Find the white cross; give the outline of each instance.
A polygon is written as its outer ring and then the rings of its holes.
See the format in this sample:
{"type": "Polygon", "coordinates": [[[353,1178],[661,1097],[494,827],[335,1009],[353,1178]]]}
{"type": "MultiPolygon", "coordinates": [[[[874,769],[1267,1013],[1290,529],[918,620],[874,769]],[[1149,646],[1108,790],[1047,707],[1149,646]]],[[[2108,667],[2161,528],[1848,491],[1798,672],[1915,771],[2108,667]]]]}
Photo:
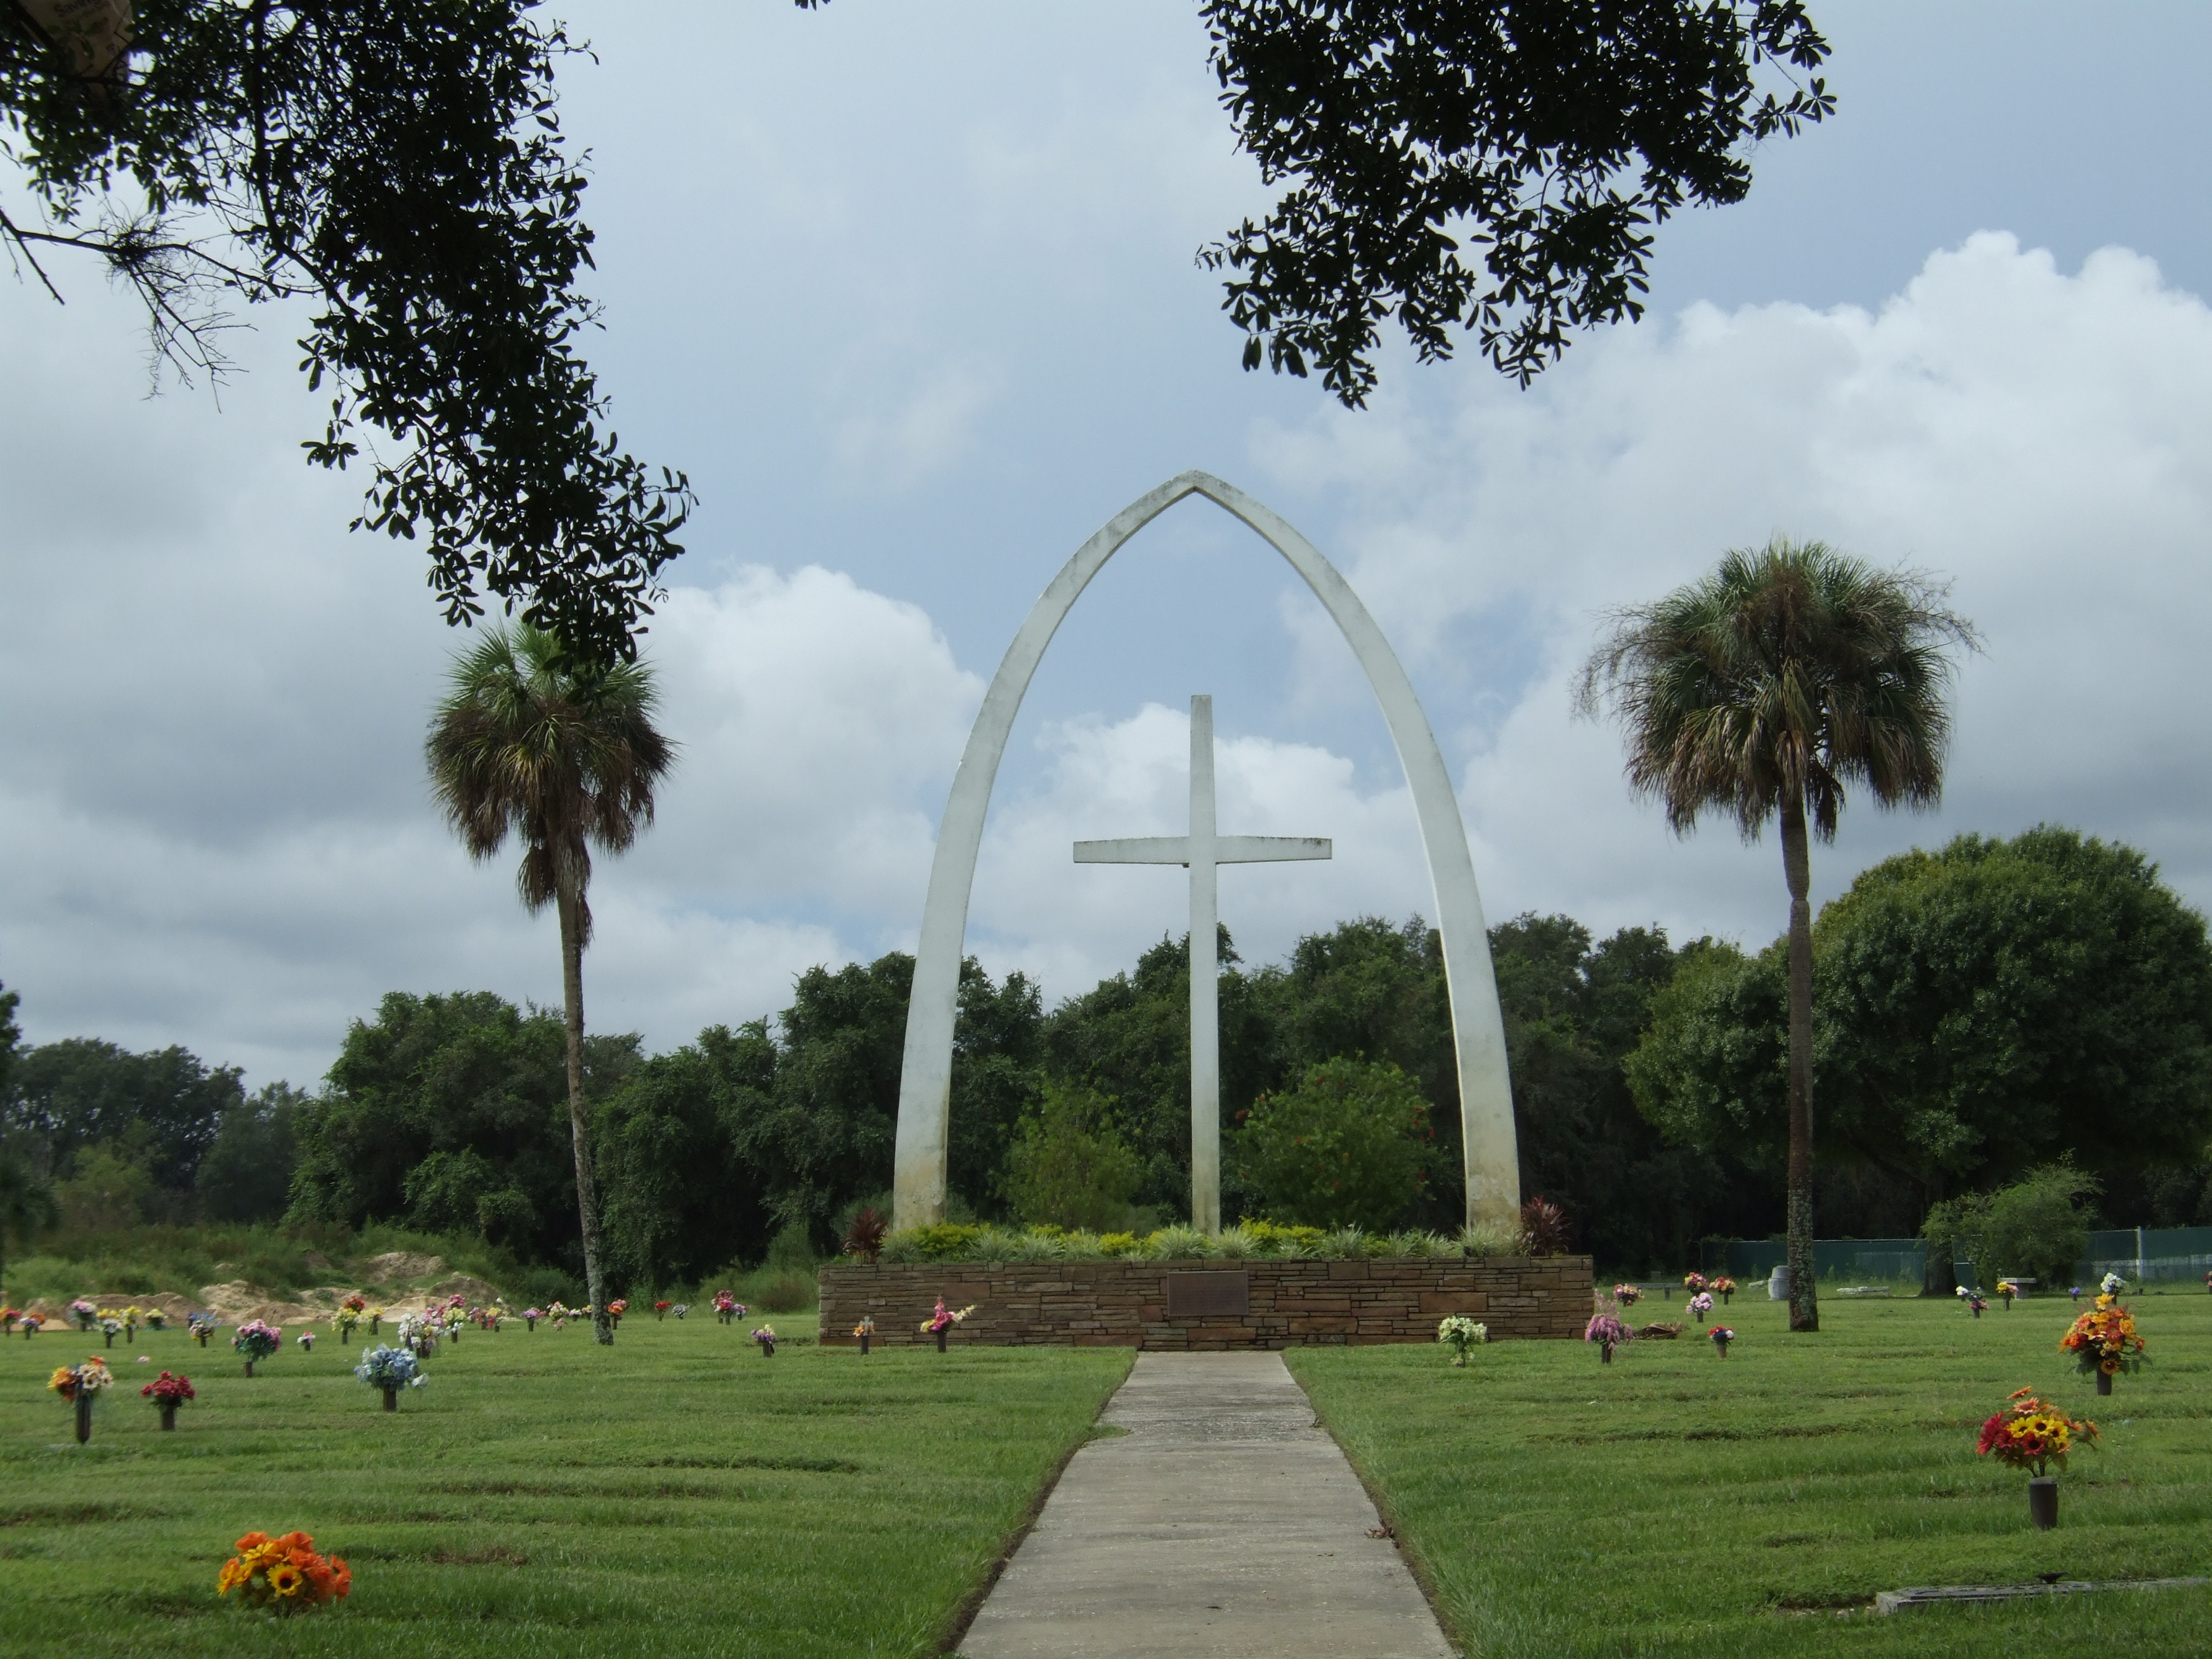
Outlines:
{"type": "Polygon", "coordinates": [[[1192,1225],[1210,1236],[1219,1231],[1219,1092],[1217,866],[1223,864],[1331,859],[1334,846],[1328,838],[1217,835],[1216,825],[1212,698],[1199,694],[1191,698],[1188,835],[1075,842],[1073,857],[1078,863],[1180,864],[1190,870],[1189,975],[1191,1028],[1192,1225]]]}

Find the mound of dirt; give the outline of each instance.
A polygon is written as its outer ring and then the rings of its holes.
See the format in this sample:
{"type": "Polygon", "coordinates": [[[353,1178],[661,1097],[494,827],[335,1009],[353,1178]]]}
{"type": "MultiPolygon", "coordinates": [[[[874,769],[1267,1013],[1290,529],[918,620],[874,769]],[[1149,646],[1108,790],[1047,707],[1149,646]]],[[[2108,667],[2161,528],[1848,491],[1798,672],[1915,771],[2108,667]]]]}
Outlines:
{"type": "Polygon", "coordinates": [[[465,1305],[471,1307],[488,1307],[501,1294],[495,1286],[480,1279],[463,1274],[452,1274],[432,1285],[424,1293],[425,1301],[446,1302],[457,1294],[462,1297],[465,1305]]]}
{"type": "Polygon", "coordinates": [[[367,1283],[385,1285],[401,1285],[443,1273],[448,1265],[441,1256],[394,1250],[353,1262],[354,1271],[367,1283]]]}

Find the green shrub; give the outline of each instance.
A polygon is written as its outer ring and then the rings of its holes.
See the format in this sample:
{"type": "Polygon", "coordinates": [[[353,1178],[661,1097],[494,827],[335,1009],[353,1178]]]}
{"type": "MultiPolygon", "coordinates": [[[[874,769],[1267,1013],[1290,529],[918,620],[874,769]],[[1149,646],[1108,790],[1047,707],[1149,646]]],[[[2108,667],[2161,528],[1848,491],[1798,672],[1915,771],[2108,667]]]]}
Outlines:
{"type": "Polygon", "coordinates": [[[2095,1179],[2063,1163],[2033,1170],[2026,1179],[1990,1194],[1983,1221],[1978,1271],[1986,1265],[1989,1273],[2032,1273],[2045,1288],[2068,1283],[2087,1249],[2090,1217],[2082,1200],[2100,1189],[2095,1179]]]}
{"type": "Polygon", "coordinates": [[[2101,1190],[2096,1179],[2063,1161],[2033,1170],[2021,1181],[1990,1193],[1969,1194],[1941,1202],[1931,1209],[1921,1231],[1932,1252],[1942,1250],[1973,1261],[1978,1279],[1986,1286],[2002,1273],[2031,1275],[2045,1288],[2068,1284],[2087,1251],[2092,1217],[2085,1200],[2101,1190]]]}
{"type": "Polygon", "coordinates": [[[1427,1105],[1413,1080],[1395,1065],[1339,1058],[1310,1069],[1295,1089],[1255,1100],[1235,1139],[1234,1154],[1243,1182],[1260,1191],[1270,1220],[1328,1228],[1353,1225],[1380,1231],[1400,1219],[1424,1196],[1431,1133],[1427,1105]]]}
{"type": "Polygon", "coordinates": [[[1139,1158],[1121,1139],[1111,1124],[1112,1101],[1083,1085],[1048,1083],[1036,1108],[1026,1118],[1007,1155],[1006,1194],[1018,1218],[1026,1223],[1101,1232],[1128,1224],[1132,1200],[1144,1174],[1139,1158]]]}
{"type": "Polygon", "coordinates": [[[792,1267],[763,1267],[744,1276],[733,1287],[739,1300],[754,1310],[775,1313],[791,1313],[816,1305],[818,1299],[818,1282],[813,1273],[792,1267]]]}
{"type": "Polygon", "coordinates": [[[969,1223],[945,1222],[892,1233],[885,1240],[880,1260],[889,1263],[967,1259],[963,1252],[986,1229],[969,1223]]]}

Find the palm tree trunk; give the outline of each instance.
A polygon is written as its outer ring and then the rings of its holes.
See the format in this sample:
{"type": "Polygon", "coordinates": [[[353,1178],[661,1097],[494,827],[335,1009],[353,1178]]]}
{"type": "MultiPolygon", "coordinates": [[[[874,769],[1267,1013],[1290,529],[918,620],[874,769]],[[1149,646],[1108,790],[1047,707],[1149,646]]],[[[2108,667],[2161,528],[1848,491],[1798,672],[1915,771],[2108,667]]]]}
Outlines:
{"type": "Polygon", "coordinates": [[[1807,822],[1802,790],[1790,789],[1784,792],[1780,814],[1781,837],[1790,902],[1789,936],[1789,1146],[1787,1171],[1786,1250],[1790,1279],[1790,1329],[1794,1332],[1818,1331],[1813,1204],[1812,951],[1809,901],[1809,860],[1807,822]]]}
{"type": "Polygon", "coordinates": [[[595,1191],[591,1166],[583,1079],[580,897],[569,879],[561,879],[557,900],[562,953],[567,1069],[574,1158],[587,1293],[592,1313],[595,1340],[611,1346],[614,1337],[602,1264],[595,1191]]]}

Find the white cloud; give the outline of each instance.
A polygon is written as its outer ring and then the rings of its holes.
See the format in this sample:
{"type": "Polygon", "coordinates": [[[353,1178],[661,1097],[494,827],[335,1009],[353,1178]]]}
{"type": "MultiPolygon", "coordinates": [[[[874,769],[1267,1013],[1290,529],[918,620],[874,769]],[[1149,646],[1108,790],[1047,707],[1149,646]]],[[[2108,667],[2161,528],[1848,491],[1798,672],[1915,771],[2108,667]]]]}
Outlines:
{"type": "MultiPolygon", "coordinates": [[[[279,328],[250,340],[251,367],[216,412],[203,393],[142,400],[143,369],[127,312],[94,290],[63,311],[21,289],[0,289],[0,377],[20,393],[0,416],[0,492],[10,504],[11,532],[0,553],[0,977],[21,994],[31,1040],[91,1033],[137,1048],[183,1042],[210,1060],[307,1083],[324,1070],[347,1025],[387,989],[492,988],[514,999],[558,1002],[557,950],[550,916],[527,917],[514,896],[511,855],[473,867],[440,822],[422,775],[421,736],[450,650],[463,643],[426,603],[416,549],[343,532],[356,483],[301,467],[294,445],[314,412],[290,375],[279,328]]],[[[676,588],[647,640],[664,680],[665,726],[684,747],[654,828],[628,858],[603,861],[593,890],[599,933],[586,975],[593,1027],[643,1030],[656,1048],[687,1040],[704,1024],[773,1012],[807,965],[881,950],[902,928],[927,868],[934,816],[980,690],[921,611],[813,566],[784,575],[749,567],[717,589],[676,588]]]]}
{"type": "Polygon", "coordinates": [[[1722,549],[1786,534],[1825,538],[1878,563],[1928,567],[1955,577],[1954,602],[1987,632],[1988,656],[1964,665],[1945,810],[1931,821],[1850,809],[1841,845],[1814,858],[1817,886],[1832,893],[1875,857],[1966,830],[2003,834],[2050,818],[2145,847],[2196,903],[2212,896],[2212,745],[2192,693],[2212,616],[2205,558],[2212,489],[2212,313],[2136,254],[2106,249],[2071,276],[2004,234],[1984,234],[1931,257],[1917,279],[1879,311],[1692,307],[1675,323],[1591,338],[1527,397],[1466,374],[1395,395],[1370,418],[1337,416],[1261,437],[1261,454],[1279,483],[1342,489],[1356,584],[1428,678],[1448,677],[1470,635],[1508,616],[1528,629],[1527,660],[1484,688],[1511,710],[1464,745],[1467,805],[1492,910],[1560,908],[1607,926],[1662,917],[1679,929],[1723,928],[1763,940],[1781,919],[1772,844],[1744,850],[1717,824],[1686,849],[1670,843],[1655,811],[1626,799],[1613,734],[1568,723],[1566,684],[1605,606],[1647,599],[1703,572],[1722,549]]]}
{"type": "MultiPolygon", "coordinates": [[[[1056,996],[1073,994],[1122,969],[1164,934],[1181,937],[1188,928],[1188,877],[1181,866],[1074,866],[1073,841],[1119,836],[1182,835],[1188,826],[1188,714],[1151,704],[1122,722],[1083,721],[1048,726],[1038,740],[1048,763],[1036,787],[1000,801],[986,830],[971,915],[969,946],[995,973],[1023,968],[1056,996]]],[[[1226,866],[1220,876],[1219,912],[1248,962],[1282,957],[1299,935],[1358,915],[1432,913],[1426,870],[1409,793],[1403,787],[1363,793],[1351,762],[1319,747],[1237,735],[1217,711],[1217,814],[1222,833],[1330,836],[1335,842],[1332,860],[1226,866]]]]}

